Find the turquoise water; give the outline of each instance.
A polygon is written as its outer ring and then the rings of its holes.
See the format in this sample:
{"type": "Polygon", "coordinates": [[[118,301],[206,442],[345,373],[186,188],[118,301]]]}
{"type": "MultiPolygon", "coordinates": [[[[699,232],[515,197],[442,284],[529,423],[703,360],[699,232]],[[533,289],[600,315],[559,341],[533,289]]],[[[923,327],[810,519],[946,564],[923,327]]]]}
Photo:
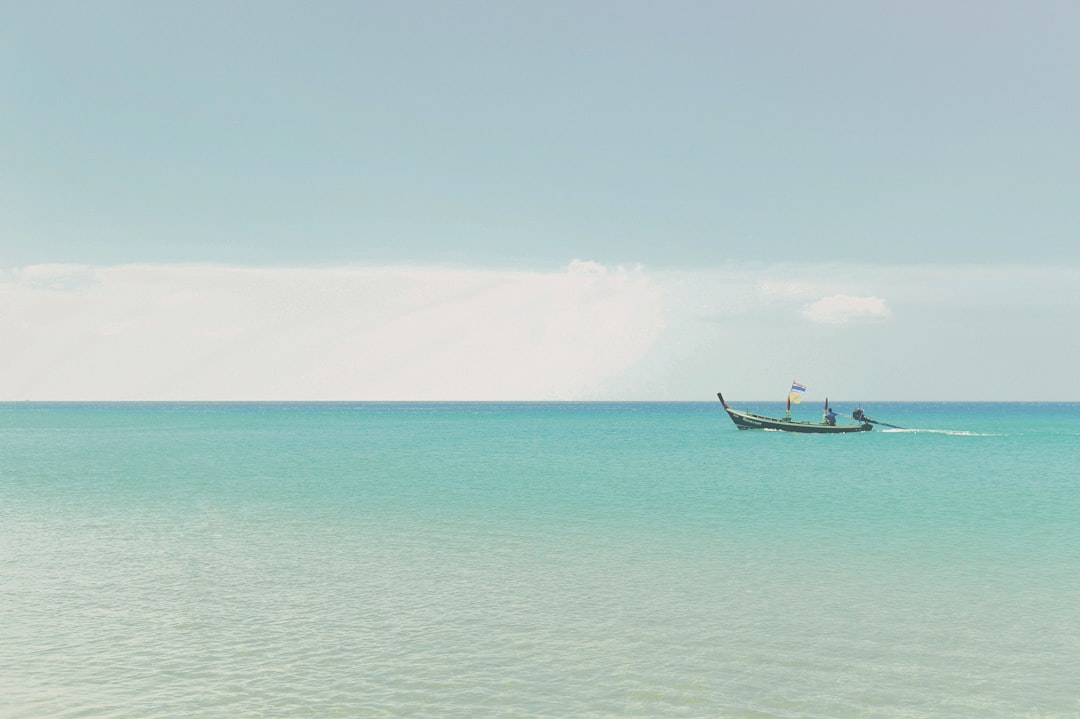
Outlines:
{"type": "MultiPolygon", "coordinates": [[[[1080,404],[865,404],[873,418],[916,429],[832,436],[738,431],[715,402],[672,404],[0,404],[0,717],[1076,717],[1080,711],[1080,404]]],[[[734,402],[734,406],[776,415],[779,404],[734,402]]]]}

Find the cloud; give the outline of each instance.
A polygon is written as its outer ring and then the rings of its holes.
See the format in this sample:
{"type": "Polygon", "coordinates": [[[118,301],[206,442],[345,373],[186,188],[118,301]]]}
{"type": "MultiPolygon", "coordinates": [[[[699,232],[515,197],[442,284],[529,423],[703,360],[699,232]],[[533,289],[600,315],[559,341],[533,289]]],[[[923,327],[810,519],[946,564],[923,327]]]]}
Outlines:
{"type": "Polygon", "coordinates": [[[892,313],[883,299],[873,296],[860,297],[843,294],[836,294],[831,296],[824,297],[805,307],[802,312],[803,316],[814,322],[828,324],[844,324],[852,322],[886,318],[892,313]]]}
{"type": "Polygon", "coordinates": [[[608,272],[608,268],[604,265],[591,261],[585,261],[578,259],[574,259],[569,264],[566,271],[571,274],[592,275],[603,275],[608,272]]]}
{"type": "Polygon", "coordinates": [[[133,265],[91,268],[33,267],[0,276],[0,339],[8,350],[0,361],[0,397],[51,399],[580,399],[601,396],[658,343],[664,328],[664,290],[644,272],[578,261],[558,273],[435,268],[431,267],[248,268],[212,266],[133,265]]]}
{"type": "Polygon", "coordinates": [[[0,281],[3,285],[61,291],[84,288],[92,284],[94,280],[94,268],[85,265],[65,264],[39,264],[25,267],[6,272],[0,273],[0,281]]]}
{"type": "Polygon", "coordinates": [[[769,398],[792,375],[837,397],[979,399],[993,386],[995,399],[1060,399],[1080,347],[1075,318],[1080,314],[1080,267],[1053,267],[730,266],[662,271],[579,260],[546,272],[413,266],[278,267],[271,268],[194,265],[34,266],[0,271],[0,400],[472,400],[709,399],[718,388],[737,398],[769,398]]]}

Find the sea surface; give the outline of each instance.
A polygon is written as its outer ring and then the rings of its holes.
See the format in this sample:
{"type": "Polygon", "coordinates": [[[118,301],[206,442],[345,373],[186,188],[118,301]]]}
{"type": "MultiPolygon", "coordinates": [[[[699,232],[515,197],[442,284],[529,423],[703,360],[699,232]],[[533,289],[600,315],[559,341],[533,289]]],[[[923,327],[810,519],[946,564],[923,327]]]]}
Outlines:
{"type": "MultiPolygon", "coordinates": [[[[865,403],[871,417],[911,429],[828,436],[737,430],[715,401],[696,403],[167,403],[0,403],[0,718],[306,717],[1080,717],[1080,403],[865,403]]],[[[732,406],[776,415],[782,404],[733,401],[732,406]]],[[[802,404],[794,414],[816,419],[821,409],[802,404]]]]}

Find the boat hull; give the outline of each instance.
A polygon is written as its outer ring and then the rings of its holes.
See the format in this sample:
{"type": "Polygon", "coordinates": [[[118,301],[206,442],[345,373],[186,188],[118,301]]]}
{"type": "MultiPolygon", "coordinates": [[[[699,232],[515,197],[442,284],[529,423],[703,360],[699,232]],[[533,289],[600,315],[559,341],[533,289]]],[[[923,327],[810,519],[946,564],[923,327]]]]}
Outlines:
{"type": "Polygon", "coordinates": [[[814,423],[783,418],[773,418],[730,408],[724,400],[722,394],[717,394],[731,420],[741,430],[771,430],[802,433],[832,434],[871,431],[874,426],[868,423],[849,425],[831,425],[823,423],[814,423]]]}

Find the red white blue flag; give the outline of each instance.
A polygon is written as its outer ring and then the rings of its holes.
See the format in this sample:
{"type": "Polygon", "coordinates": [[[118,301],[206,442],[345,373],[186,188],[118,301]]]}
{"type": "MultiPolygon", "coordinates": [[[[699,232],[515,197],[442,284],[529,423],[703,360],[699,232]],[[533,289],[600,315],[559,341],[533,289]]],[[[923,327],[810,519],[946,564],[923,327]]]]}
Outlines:
{"type": "Polygon", "coordinates": [[[796,404],[801,402],[802,396],[806,391],[806,387],[798,382],[793,381],[789,394],[789,401],[796,404]]]}

